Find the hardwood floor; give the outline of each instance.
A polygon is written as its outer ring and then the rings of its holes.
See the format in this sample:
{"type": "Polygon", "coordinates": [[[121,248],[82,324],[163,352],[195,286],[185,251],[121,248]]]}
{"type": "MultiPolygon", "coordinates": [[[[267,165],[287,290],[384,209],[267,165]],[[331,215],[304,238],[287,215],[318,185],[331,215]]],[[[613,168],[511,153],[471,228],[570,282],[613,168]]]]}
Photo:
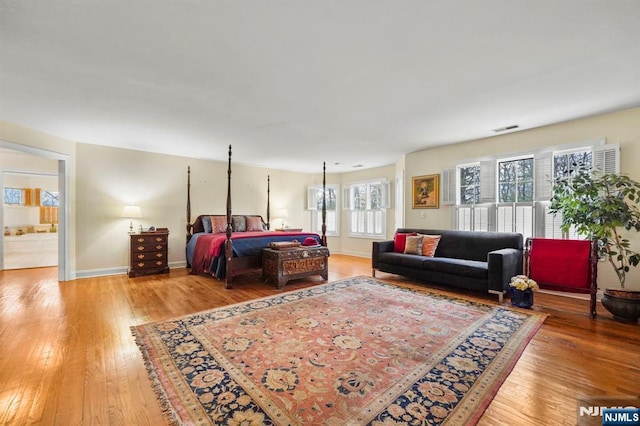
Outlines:
{"type": "MultiPolygon", "coordinates": [[[[258,273],[237,278],[232,290],[225,290],[223,283],[207,277],[189,275],[185,269],[173,269],[170,274],[129,279],[126,274],[58,283],[56,267],[24,270],[0,271],[0,425],[166,425],[150,383],[140,354],[129,329],[131,325],[164,320],[203,310],[322,283],[320,276],[291,282],[282,291],[262,282],[258,273]]],[[[534,309],[548,313],[549,317],[528,346],[481,419],[479,425],[538,425],[577,424],[577,399],[582,396],[613,396],[638,395],[640,388],[640,326],[615,322],[599,305],[599,317],[592,321],[588,316],[588,301],[537,293],[534,309]]],[[[329,260],[329,281],[359,275],[371,275],[370,260],[333,254],[329,260]]],[[[378,278],[400,286],[423,289],[427,286],[390,274],[378,273],[378,278]]],[[[495,304],[495,297],[467,294],[473,298],[495,304]]],[[[461,296],[462,292],[449,292],[461,296]]]]}

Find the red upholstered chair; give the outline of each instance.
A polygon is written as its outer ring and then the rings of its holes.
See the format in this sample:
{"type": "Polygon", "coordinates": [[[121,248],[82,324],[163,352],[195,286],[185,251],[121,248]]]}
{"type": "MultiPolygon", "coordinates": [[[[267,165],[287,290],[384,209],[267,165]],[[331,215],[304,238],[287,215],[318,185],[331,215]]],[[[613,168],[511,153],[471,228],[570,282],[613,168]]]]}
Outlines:
{"type": "Polygon", "coordinates": [[[540,288],[567,292],[584,293],[590,294],[590,314],[592,318],[596,316],[597,268],[597,240],[574,240],[560,239],[528,238],[525,243],[524,258],[525,273],[539,284],[540,288]]]}

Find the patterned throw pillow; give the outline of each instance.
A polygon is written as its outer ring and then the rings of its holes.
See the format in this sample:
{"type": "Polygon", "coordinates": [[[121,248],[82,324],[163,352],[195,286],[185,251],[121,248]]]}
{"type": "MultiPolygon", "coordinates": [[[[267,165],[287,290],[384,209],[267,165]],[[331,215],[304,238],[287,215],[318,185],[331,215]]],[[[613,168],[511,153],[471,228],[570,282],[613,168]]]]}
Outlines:
{"type": "Polygon", "coordinates": [[[394,237],[394,252],[399,253],[404,253],[404,251],[406,243],[406,238],[409,234],[414,236],[418,234],[416,233],[396,233],[394,237]]]}
{"type": "Polygon", "coordinates": [[[221,233],[226,232],[227,224],[226,220],[226,216],[221,215],[217,215],[215,216],[211,216],[211,221],[212,233],[221,233]]]}
{"type": "Polygon", "coordinates": [[[404,254],[409,254],[422,255],[422,242],[423,236],[414,236],[408,235],[406,238],[406,242],[404,250],[404,254]]]}
{"type": "Polygon", "coordinates": [[[234,232],[245,232],[247,229],[246,221],[246,217],[242,215],[237,216],[233,215],[235,216],[232,216],[232,227],[234,232]]]}
{"type": "Polygon", "coordinates": [[[212,231],[211,217],[209,216],[203,216],[202,218],[203,232],[207,233],[211,233],[212,231]]]}
{"type": "Polygon", "coordinates": [[[246,219],[246,230],[247,232],[254,231],[263,231],[262,222],[261,218],[258,216],[247,216],[246,219]]]}
{"type": "Polygon", "coordinates": [[[422,242],[421,254],[424,256],[432,257],[434,256],[439,242],[442,236],[438,235],[434,235],[418,234],[423,237],[422,242]]]}

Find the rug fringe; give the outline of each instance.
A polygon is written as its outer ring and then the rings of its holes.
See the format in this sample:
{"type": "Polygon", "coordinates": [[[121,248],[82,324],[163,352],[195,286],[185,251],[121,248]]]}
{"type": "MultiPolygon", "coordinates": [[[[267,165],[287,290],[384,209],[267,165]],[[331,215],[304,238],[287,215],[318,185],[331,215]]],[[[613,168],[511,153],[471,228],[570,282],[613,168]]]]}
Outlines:
{"type": "Polygon", "coordinates": [[[166,394],[157,375],[154,371],[150,356],[143,342],[142,336],[136,326],[131,326],[130,329],[135,339],[135,342],[142,354],[143,361],[154,392],[159,403],[163,415],[169,424],[169,426],[180,426],[183,424],[177,412],[174,410],[169,398],[166,394]]]}

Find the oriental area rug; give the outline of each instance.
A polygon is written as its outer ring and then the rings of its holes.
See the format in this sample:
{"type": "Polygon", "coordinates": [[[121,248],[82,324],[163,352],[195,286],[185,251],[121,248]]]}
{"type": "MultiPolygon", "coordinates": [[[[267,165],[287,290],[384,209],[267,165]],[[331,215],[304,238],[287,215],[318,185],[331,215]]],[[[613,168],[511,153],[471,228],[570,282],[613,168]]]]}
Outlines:
{"type": "Polygon", "coordinates": [[[475,424],[514,366],[522,352],[546,317],[542,314],[399,288],[368,277],[361,276],[198,313],[174,320],[131,327],[140,348],[156,392],[170,424],[289,425],[378,425],[475,424]]]}

